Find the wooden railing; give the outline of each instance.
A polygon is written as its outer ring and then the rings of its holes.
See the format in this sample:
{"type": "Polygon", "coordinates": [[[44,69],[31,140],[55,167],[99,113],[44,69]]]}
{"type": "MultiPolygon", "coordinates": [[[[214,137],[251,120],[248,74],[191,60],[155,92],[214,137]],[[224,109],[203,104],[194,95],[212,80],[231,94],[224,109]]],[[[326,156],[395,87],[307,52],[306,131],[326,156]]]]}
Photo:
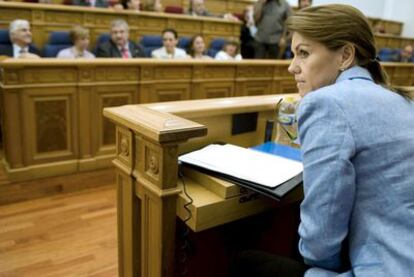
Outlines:
{"type": "MultiPolygon", "coordinates": [[[[25,180],[108,167],[115,151],[115,130],[113,124],[102,117],[102,109],[106,107],[145,103],[256,95],[266,95],[278,93],[293,93],[297,91],[294,79],[287,70],[290,61],[275,61],[255,60],[236,62],[198,61],[164,61],[145,59],[124,60],[120,59],[98,59],[91,61],[77,61],[50,59],[34,60],[24,60],[8,59],[0,62],[1,72],[0,77],[2,125],[6,170],[11,181],[25,180]]],[[[414,86],[414,64],[388,63],[384,64],[393,84],[401,86],[414,86]]]]}

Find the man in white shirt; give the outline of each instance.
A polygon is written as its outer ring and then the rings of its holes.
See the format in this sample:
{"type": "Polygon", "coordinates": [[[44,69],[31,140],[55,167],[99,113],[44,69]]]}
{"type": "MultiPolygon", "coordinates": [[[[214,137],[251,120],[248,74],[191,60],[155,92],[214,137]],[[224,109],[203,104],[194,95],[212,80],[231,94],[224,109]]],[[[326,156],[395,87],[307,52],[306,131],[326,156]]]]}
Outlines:
{"type": "Polygon", "coordinates": [[[40,53],[38,49],[31,44],[32,40],[32,35],[29,22],[25,20],[18,19],[11,22],[9,28],[9,33],[11,44],[9,45],[2,45],[0,48],[0,56],[7,56],[15,58],[39,58],[40,53]]]}
{"type": "Polygon", "coordinates": [[[151,55],[153,58],[162,59],[186,59],[191,57],[182,49],[176,47],[176,46],[178,42],[178,33],[173,29],[167,29],[163,30],[162,35],[163,47],[160,48],[152,51],[151,55]]]}

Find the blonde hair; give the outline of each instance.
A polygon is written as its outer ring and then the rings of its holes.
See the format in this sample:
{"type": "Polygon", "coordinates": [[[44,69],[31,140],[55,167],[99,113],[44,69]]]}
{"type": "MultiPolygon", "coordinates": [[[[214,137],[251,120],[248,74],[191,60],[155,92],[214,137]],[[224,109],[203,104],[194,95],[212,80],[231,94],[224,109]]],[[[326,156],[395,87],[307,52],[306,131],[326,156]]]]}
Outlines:
{"type": "Polygon", "coordinates": [[[375,46],[375,40],[373,32],[367,18],[357,9],[348,5],[333,4],[310,7],[298,11],[287,19],[286,24],[288,30],[299,33],[308,38],[322,44],[330,50],[334,51],[350,44],[355,48],[355,63],[360,66],[366,68],[370,73],[375,83],[379,84],[407,98],[410,98],[408,92],[403,90],[397,90],[391,87],[389,83],[387,74],[382,67],[377,56],[377,50],[375,46]]]}
{"type": "Polygon", "coordinates": [[[76,40],[84,38],[89,37],[89,30],[78,25],[75,25],[71,30],[69,34],[71,40],[73,44],[74,42],[75,44],[76,40]]]}

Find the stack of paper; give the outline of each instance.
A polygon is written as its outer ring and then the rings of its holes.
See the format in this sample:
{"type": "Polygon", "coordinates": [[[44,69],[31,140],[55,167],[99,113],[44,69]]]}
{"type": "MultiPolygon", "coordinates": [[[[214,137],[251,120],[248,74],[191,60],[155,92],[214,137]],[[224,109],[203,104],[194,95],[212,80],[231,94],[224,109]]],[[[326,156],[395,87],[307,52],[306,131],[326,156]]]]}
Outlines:
{"type": "Polygon", "coordinates": [[[217,176],[257,191],[261,192],[266,191],[266,194],[275,194],[274,197],[279,198],[301,182],[302,176],[303,166],[301,162],[279,156],[266,153],[229,144],[224,145],[212,144],[201,149],[178,157],[180,162],[197,168],[206,170],[217,176]],[[277,191],[276,187],[289,184],[289,189],[285,188],[277,191]]]}

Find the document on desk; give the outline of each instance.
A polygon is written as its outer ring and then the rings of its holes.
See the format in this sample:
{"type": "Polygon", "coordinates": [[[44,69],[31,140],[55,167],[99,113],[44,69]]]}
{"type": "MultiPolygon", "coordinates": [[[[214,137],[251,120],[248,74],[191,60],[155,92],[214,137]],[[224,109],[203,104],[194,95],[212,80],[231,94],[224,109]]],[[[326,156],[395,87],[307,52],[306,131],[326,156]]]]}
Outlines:
{"type": "Polygon", "coordinates": [[[229,144],[224,145],[213,144],[179,157],[180,162],[209,172],[213,172],[217,176],[247,187],[260,192],[267,191],[267,194],[275,194],[276,198],[280,198],[292,188],[302,181],[302,176],[303,166],[301,162],[270,154],[229,144]],[[284,189],[280,190],[278,194],[276,188],[279,186],[289,183],[289,181],[293,181],[288,190],[284,189]]]}

